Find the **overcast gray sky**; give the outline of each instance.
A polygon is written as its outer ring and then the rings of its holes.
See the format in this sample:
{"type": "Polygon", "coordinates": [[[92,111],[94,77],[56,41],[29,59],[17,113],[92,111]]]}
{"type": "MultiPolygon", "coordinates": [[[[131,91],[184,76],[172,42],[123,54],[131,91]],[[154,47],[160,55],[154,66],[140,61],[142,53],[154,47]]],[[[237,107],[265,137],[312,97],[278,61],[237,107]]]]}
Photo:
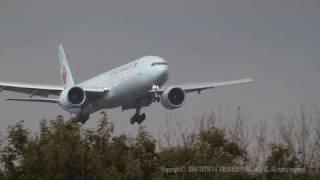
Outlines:
{"type": "MultiPolygon", "coordinates": [[[[59,43],[63,43],[68,55],[73,75],[78,82],[145,55],[157,55],[166,59],[170,65],[170,79],[168,84],[174,84],[194,82],[220,81],[251,77],[255,79],[254,83],[220,88],[197,95],[189,95],[184,107],[172,113],[177,116],[192,125],[192,115],[198,115],[204,112],[208,113],[221,105],[223,112],[234,112],[239,104],[242,108],[246,120],[249,124],[265,119],[271,121],[277,112],[291,113],[298,109],[301,103],[310,106],[320,102],[320,1],[316,0],[115,0],[111,1],[95,0],[0,0],[0,80],[22,82],[52,84],[59,84],[57,47],[59,43]]],[[[24,119],[28,128],[37,129],[39,121],[44,118],[52,118],[59,114],[70,116],[54,104],[31,104],[11,102],[0,102],[1,131],[19,120],[24,119]]],[[[159,104],[155,104],[143,110],[147,112],[147,119],[144,123],[148,130],[155,132],[164,127],[164,117],[167,111],[159,104]]],[[[138,125],[130,126],[129,119],[133,112],[128,111],[123,113],[118,109],[106,111],[116,125],[118,132],[135,132],[138,125]]],[[[3,92],[0,97],[22,97],[18,94],[3,92]]],[[[86,127],[94,127],[97,122],[94,120],[87,122],[86,127]]]]}

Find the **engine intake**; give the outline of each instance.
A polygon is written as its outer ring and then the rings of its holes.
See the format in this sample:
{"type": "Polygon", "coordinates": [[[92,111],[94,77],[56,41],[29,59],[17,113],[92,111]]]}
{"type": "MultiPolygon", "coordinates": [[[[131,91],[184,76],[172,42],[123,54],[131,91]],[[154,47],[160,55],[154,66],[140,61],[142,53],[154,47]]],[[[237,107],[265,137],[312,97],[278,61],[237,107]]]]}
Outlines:
{"type": "Polygon", "coordinates": [[[170,87],[166,89],[165,89],[163,93],[162,94],[161,99],[161,103],[165,108],[170,109],[174,109],[179,108],[184,104],[185,98],[185,94],[184,90],[178,87],[170,87]]]}
{"type": "Polygon", "coordinates": [[[70,103],[74,106],[80,106],[84,103],[86,99],[86,95],[83,89],[79,87],[72,87],[68,92],[68,99],[70,103]]]}
{"type": "Polygon", "coordinates": [[[85,103],[86,99],[86,94],[84,90],[80,87],[75,86],[66,89],[62,92],[59,99],[60,105],[69,110],[71,109],[69,108],[79,108],[85,103]]]}

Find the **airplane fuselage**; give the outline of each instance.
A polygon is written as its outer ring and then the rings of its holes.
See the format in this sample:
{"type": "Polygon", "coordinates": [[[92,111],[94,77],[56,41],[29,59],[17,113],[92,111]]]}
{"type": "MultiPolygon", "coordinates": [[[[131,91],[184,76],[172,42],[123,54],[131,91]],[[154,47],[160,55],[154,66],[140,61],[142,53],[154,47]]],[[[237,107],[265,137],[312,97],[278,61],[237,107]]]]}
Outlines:
{"type": "MultiPolygon", "coordinates": [[[[82,112],[93,113],[101,109],[122,107],[124,109],[129,109],[134,108],[135,105],[144,105],[136,103],[147,103],[147,105],[152,104],[147,100],[138,98],[146,97],[149,91],[154,85],[161,86],[167,81],[169,75],[169,71],[167,61],[160,57],[154,56],[146,56],[139,59],[111,70],[86,81],[77,85],[80,87],[108,87],[110,90],[105,94],[103,98],[100,98],[95,101],[91,101],[88,105],[81,109],[82,112]],[[149,102],[142,102],[147,101],[149,102]]],[[[77,108],[71,109],[66,110],[73,113],[77,113],[81,110],[77,108]]]]}

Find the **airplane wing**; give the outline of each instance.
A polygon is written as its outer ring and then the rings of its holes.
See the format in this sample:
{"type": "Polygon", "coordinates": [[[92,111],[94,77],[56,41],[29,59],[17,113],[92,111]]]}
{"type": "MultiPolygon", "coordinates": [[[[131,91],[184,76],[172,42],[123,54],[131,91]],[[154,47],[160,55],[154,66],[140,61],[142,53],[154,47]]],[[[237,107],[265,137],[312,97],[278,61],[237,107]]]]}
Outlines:
{"type": "Polygon", "coordinates": [[[58,96],[64,88],[61,86],[42,85],[34,84],[17,83],[5,82],[0,82],[0,91],[9,91],[21,93],[28,94],[31,96],[37,95],[38,96],[48,97],[50,95],[54,95],[58,96]]]}
{"type": "MultiPolygon", "coordinates": [[[[18,83],[4,82],[0,82],[0,92],[3,91],[9,91],[27,94],[29,94],[31,98],[33,96],[38,96],[47,97],[51,95],[59,96],[64,89],[64,87],[60,86],[44,85],[32,84],[18,83]]],[[[88,92],[88,95],[101,95],[109,91],[109,89],[107,88],[84,87],[83,87],[82,87],[87,94],[88,92]]],[[[26,98],[22,100],[26,101],[26,98]]],[[[45,99],[41,99],[39,100],[43,100],[45,99]]],[[[51,101],[50,98],[49,101],[51,101]]]]}
{"type": "MultiPolygon", "coordinates": [[[[253,79],[252,78],[248,78],[246,79],[234,80],[230,81],[218,82],[198,83],[192,84],[187,84],[177,85],[177,87],[179,87],[183,89],[186,93],[198,92],[200,93],[201,91],[214,88],[227,85],[231,85],[245,83],[253,81],[253,79]]],[[[153,90],[150,92],[158,92],[162,93],[165,89],[166,88],[162,88],[158,91],[153,90]]]]}

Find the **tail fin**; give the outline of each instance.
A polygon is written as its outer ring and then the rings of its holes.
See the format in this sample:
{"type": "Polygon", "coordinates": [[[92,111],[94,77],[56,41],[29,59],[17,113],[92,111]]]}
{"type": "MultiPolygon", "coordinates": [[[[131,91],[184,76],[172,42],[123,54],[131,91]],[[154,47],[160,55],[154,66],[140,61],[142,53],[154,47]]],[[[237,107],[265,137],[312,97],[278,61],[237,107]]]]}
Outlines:
{"type": "Polygon", "coordinates": [[[60,44],[59,47],[59,56],[60,70],[60,74],[62,85],[65,87],[69,87],[74,85],[74,81],[68,64],[67,60],[62,44],[60,44]]]}

